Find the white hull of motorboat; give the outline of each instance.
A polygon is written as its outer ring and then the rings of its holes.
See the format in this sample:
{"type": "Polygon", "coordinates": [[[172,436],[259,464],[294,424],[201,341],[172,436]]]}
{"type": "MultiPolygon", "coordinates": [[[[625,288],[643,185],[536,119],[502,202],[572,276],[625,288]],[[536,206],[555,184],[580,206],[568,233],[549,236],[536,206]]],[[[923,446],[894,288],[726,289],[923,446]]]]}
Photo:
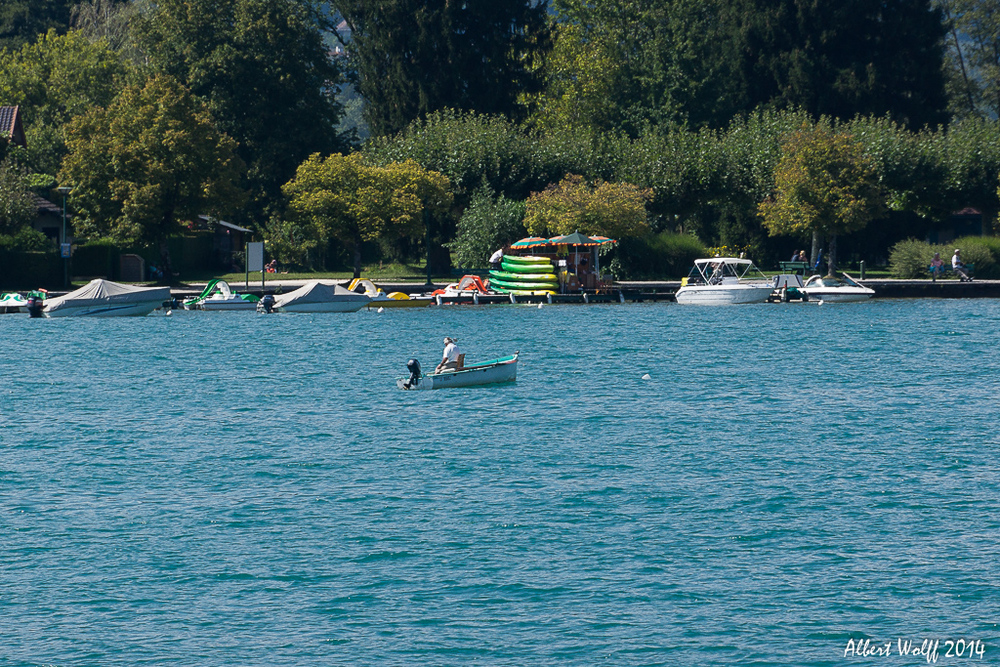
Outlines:
{"type": "Polygon", "coordinates": [[[162,298],[155,301],[116,303],[104,302],[77,306],[63,307],[50,312],[46,308],[43,311],[44,316],[49,318],[78,316],[97,317],[146,316],[163,304],[162,298]]]}
{"type": "Polygon", "coordinates": [[[330,301],[310,303],[304,303],[285,307],[281,307],[274,309],[280,312],[314,313],[329,312],[356,312],[368,305],[369,299],[362,301],[355,300],[335,301],[330,301]]]}
{"type": "Polygon", "coordinates": [[[874,296],[874,291],[869,288],[857,288],[850,287],[846,288],[835,288],[831,289],[817,288],[799,288],[799,292],[806,296],[809,301],[840,302],[855,302],[866,301],[870,299],[874,296]]]}
{"type": "Polygon", "coordinates": [[[192,305],[188,309],[195,310],[218,311],[251,310],[255,310],[257,306],[256,302],[245,300],[237,297],[226,299],[215,299],[209,298],[197,304],[192,305]]]}
{"type": "Polygon", "coordinates": [[[415,386],[406,387],[407,378],[401,378],[397,380],[397,387],[401,389],[410,389],[425,390],[476,386],[511,382],[516,380],[518,352],[511,356],[478,364],[467,366],[460,370],[429,374],[420,377],[415,386]]]}
{"type": "Polygon", "coordinates": [[[842,279],[831,276],[822,277],[818,276],[809,277],[804,286],[797,288],[807,301],[839,302],[853,302],[866,301],[873,297],[875,293],[871,288],[866,287],[850,278],[846,273],[842,279]]]}
{"type": "Polygon", "coordinates": [[[774,288],[769,284],[739,284],[737,285],[704,285],[684,286],[679,289],[675,296],[677,303],[684,304],[707,305],[727,305],[757,303],[766,302],[774,288]]]}

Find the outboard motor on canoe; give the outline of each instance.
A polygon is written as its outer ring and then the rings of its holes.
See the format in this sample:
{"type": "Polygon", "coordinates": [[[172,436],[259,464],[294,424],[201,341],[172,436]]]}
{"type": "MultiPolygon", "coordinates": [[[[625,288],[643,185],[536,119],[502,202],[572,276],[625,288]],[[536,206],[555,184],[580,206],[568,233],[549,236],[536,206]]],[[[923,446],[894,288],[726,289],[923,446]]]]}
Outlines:
{"type": "Polygon", "coordinates": [[[42,317],[42,311],[44,304],[43,300],[33,295],[28,297],[26,307],[29,314],[29,318],[38,318],[42,317]]]}
{"type": "Polygon", "coordinates": [[[421,375],[421,370],[419,362],[417,359],[413,358],[407,362],[407,368],[410,372],[410,376],[403,386],[407,389],[418,386],[421,375]]]}
{"type": "Polygon", "coordinates": [[[275,301],[274,296],[270,294],[266,294],[260,299],[259,304],[258,311],[265,313],[272,313],[275,301]]]}

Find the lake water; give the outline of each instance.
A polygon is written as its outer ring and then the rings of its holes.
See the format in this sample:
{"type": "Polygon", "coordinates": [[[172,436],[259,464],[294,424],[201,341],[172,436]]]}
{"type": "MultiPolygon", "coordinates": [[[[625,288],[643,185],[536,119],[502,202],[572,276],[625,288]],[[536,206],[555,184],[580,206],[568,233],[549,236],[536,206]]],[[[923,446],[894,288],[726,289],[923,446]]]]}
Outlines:
{"type": "Polygon", "coordinates": [[[785,304],[708,308],[662,304],[462,307],[320,315],[176,312],[170,318],[37,320],[0,316],[6,363],[0,391],[0,665],[756,665],[927,664],[924,656],[897,656],[897,641],[940,640],[938,664],[1000,664],[1000,442],[996,419],[1000,371],[1000,302],[993,300],[879,300],[862,304],[785,304]],[[443,335],[457,336],[469,363],[521,351],[518,381],[509,386],[402,393],[393,384],[413,355],[429,370],[439,360],[443,335]],[[945,657],[947,640],[981,642],[982,657],[945,657]],[[849,641],[893,646],[890,657],[853,655],[849,641]]]}

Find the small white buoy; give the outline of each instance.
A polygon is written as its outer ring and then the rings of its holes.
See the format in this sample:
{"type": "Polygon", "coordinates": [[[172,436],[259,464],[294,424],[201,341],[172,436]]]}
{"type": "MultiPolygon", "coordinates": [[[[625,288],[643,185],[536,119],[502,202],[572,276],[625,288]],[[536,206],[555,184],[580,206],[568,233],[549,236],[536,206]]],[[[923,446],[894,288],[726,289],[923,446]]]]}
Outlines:
{"type": "Polygon", "coordinates": [[[385,308],[380,306],[377,311],[379,313],[383,313],[385,309],[383,309],[385,308]]]}
{"type": "Polygon", "coordinates": [[[167,310],[165,314],[167,316],[171,316],[172,312],[172,310],[167,310]]]}
{"type": "Polygon", "coordinates": [[[538,306],[539,310],[540,309],[542,308],[544,304],[543,303],[539,303],[538,306]]]}
{"type": "Polygon", "coordinates": [[[643,375],[641,379],[644,380],[650,380],[651,378],[650,374],[647,373],[643,375]]]}
{"type": "Polygon", "coordinates": [[[818,301],[818,305],[823,305],[824,303],[824,301],[822,299],[818,301]]]}

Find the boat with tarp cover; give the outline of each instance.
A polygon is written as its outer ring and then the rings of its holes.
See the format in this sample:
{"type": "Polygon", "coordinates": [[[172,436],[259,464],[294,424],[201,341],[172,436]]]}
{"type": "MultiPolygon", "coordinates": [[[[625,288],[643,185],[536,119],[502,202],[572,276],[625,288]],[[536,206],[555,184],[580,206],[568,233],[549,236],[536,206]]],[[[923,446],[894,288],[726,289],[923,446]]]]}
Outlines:
{"type": "Polygon", "coordinates": [[[114,282],[102,279],[95,279],[86,285],[63,296],[46,300],[42,313],[45,317],[81,316],[100,317],[133,316],[145,316],[171,299],[170,287],[138,287],[114,282]]]}
{"type": "Polygon", "coordinates": [[[273,310],[284,312],[356,312],[371,302],[370,298],[365,295],[355,293],[339,285],[316,281],[312,281],[290,293],[274,296],[273,310]]]}

